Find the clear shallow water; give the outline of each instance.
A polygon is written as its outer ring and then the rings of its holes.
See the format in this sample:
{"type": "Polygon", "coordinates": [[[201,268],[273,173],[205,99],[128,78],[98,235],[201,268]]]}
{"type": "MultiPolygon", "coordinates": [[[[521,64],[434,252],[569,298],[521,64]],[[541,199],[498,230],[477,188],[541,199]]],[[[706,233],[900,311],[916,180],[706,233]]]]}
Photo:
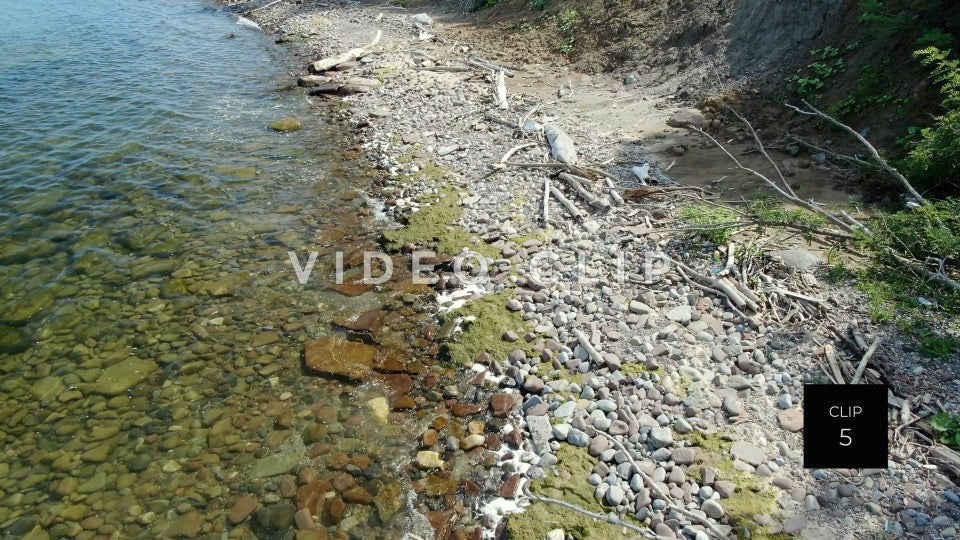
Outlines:
{"type": "MultiPolygon", "coordinates": [[[[289,534],[293,510],[303,506],[290,491],[308,482],[324,495],[315,513],[319,525],[360,537],[390,536],[407,526],[403,514],[405,488],[395,474],[408,457],[419,427],[394,415],[386,425],[371,414],[373,400],[397,397],[388,384],[407,387],[406,380],[371,380],[359,386],[303,374],[303,341],[333,332],[331,321],[382,308],[393,300],[374,292],[350,297],[325,288],[332,278],[333,251],[374,246],[375,236],[363,226],[367,210],[354,189],[360,187],[333,133],[298,91],[277,91],[292,80],[280,52],[267,36],[236,24],[233,16],[187,0],[93,2],[0,0],[0,396],[0,532],[12,537],[141,538],[217,535],[281,538],[289,534]],[[297,285],[286,254],[290,250],[322,252],[310,284],[297,285]],[[356,484],[378,504],[349,504],[335,517],[328,505],[356,484]],[[234,524],[229,512],[242,497],[252,497],[262,510],[234,524]],[[303,130],[283,135],[269,130],[267,124],[286,115],[304,120],[303,130]]],[[[376,342],[405,362],[412,333],[400,322],[378,329],[376,342]]]]}

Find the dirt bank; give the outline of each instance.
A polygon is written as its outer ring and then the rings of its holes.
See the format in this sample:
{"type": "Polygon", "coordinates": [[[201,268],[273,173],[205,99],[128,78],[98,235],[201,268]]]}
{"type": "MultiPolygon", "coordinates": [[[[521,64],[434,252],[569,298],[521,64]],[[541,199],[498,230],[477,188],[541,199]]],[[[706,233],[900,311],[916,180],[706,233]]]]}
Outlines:
{"type": "MultiPolygon", "coordinates": [[[[680,118],[727,131],[739,156],[744,131],[685,110],[679,96],[638,80],[626,85],[620,76],[589,74],[538,55],[523,40],[515,43],[441,9],[406,10],[390,5],[331,4],[317,7],[279,3],[250,15],[282,40],[297,42],[312,61],[369,43],[379,30],[383,36],[354,60],[300,81],[311,100],[328,103],[378,176],[380,188],[369,196],[385,218],[384,246],[404,252],[432,248],[440,360],[459,383],[437,388],[420,378],[421,391],[442,393],[443,401],[416,403],[415,412],[433,419],[405,470],[413,493],[406,519],[429,523],[435,538],[618,538],[640,534],[693,538],[799,535],[813,538],[956,535],[957,497],[939,462],[892,429],[890,463],[886,469],[802,469],[802,383],[849,381],[864,351],[851,336],[884,344],[864,372],[865,381],[889,383],[899,423],[904,397],[919,403],[953,399],[954,376],[948,364],[928,363],[891,329],[872,326],[858,292],[829,284],[817,249],[800,235],[738,238],[733,254],[685,233],[684,208],[705,212],[697,186],[734,200],[759,188],[747,173],[730,171],[727,159],[703,140],[671,127],[680,118]],[[575,143],[579,160],[574,167],[558,165],[542,132],[552,127],[562,129],[575,143]],[[449,262],[464,248],[480,254],[486,267],[478,284],[468,285],[453,273],[449,262]],[[630,200],[630,189],[643,186],[633,168],[647,166],[654,186],[687,188],[630,200]],[[654,256],[675,261],[666,272],[646,272],[644,262],[654,256]],[[506,108],[495,102],[497,71],[505,74],[506,108]],[[617,524],[599,522],[581,511],[612,515],[617,524]],[[716,291],[718,287],[740,291],[740,302],[716,291]]],[[[789,180],[799,186],[835,172],[800,155],[789,180]]],[[[347,519],[326,526],[326,533],[348,537],[359,519],[375,520],[361,504],[347,506],[347,519]]],[[[844,202],[848,194],[820,183],[810,194],[823,201],[844,202]]],[[[745,163],[764,166],[764,158],[747,154],[745,163]]],[[[769,17],[789,18],[792,12],[774,10],[769,17]]]]}

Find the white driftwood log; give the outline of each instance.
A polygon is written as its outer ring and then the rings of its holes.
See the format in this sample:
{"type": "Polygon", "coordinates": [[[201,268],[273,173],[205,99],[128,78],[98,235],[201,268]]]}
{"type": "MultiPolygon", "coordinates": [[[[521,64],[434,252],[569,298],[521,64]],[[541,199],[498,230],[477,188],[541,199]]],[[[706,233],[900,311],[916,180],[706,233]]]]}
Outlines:
{"type": "Polygon", "coordinates": [[[378,29],[374,39],[368,44],[362,47],[351,49],[338,55],[325,58],[312,63],[310,67],[311,71],[317,73],[327,71],[345,62],[352,61],[365,55],[373,47],[378,44],[382,36],[382,31],[378,29]]]}
{"type": "Polygon", "coordinates": [[[550,188],[550,192],[575,219],[582,219],[582,214],[576,206],[560,192],[558,188],[551,186],[550,188]]]}
{"type": "Polygon", "coordinates": [[[610,204],[592,194],[583,186],[583,182],[590,182],[586,179],[579,178],[572,174],[561,172],[558,177],[568,183],[580,196],[596,209],[605,211],[610,209],[610,204]]]}
{"type": "Polygon", "coordinates": [[[502,71],[497,71],[492,73],[494,99],[498,108],[502,110],[509,110],[509,104],[507,98],[507,93],[504,74],[502,71]]]}

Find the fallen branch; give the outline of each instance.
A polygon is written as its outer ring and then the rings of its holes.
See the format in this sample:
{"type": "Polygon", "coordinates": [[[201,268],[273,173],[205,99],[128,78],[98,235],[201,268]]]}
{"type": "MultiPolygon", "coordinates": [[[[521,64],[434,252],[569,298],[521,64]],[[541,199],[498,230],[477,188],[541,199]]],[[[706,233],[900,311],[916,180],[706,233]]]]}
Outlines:
{"type": "Polygon", "coordinates": [[[465,63],[479,69],[486,71],[498,71],[509,77],[514,77],[514,72],[506,68],[481,59],[474,58],[470,58],[464,61],[465,63]]]}
{"type": "Polygon", "coordinates": [[[668,193],[678,191],[696,191],[704,193],[704,189],[694,186],[666,186],[662,187],[648,186],[642,186],[642,187],[627,189],[622,192],[622,199],[629,201],[634,201],[642,199],[652,195],[668,193]]]}
{"type": "Polygon", "coordinates": [[[266,8],[276,4],[282,1],[283,0],[274,0],[262,6],[255,8],[252,9],[245,12],[244,13],[248,15],[252,13],[266,8]]]}
{"type": "Polygon", "coordinates": [[[586,350],[591,359],[596,363],[601,365],[605,362],[602,356],[590,342],[587,336],[579,329],[573,329],[572,332],[577,339],[579,344],[586,350]]]}
{"type": "Polygon", "coordinates": [[[576,219],[582,219],[583,215],[572,202],[567,199],[555,186],[550,186],[550,192],[555,197],[556,197],[563,207],[576,219]]]}
{"type": "Polygon", "coordinates": [[[928,202],[910,183],[903,174],[893,167],[885,160],[881,156],[874,146],[861,134],[849,126],[837,120],[831,116],[815,108],[806,99],[801,102],[810,110],[805,110],[789,104],[784,104],[788,107],[801,114],[809,116],[815,116],[820,118],[847,132],[857,139],[862,145],[866,147],[871,156],[877,164],[900,183],[903,188],[920,204],[928,204],[928,202]]]}
{"type": "Polygon", "coordinates": [[[580,180],[587,181],[586,179],[582,179],[568,173],[562,172],[558,174],[559,178],[567,182],[578,194],[592,206],[598,210],[604,211],[609,210],[610,204],[603,200],[595,196],[584,187],[580,180]]]}
{"type": "Polygon", "coordinates": [[[456,66],[452,65],[448,66],[445,65],[441,66],[416,66],[412,68],[415,70],[433,71],[442,72],[469,72],[474,70],[470,67],[462,66],[456,66]]]}
{"type": "MultiPolygon", "coordinates": [[[[853,232],[853,227],[841,218],[825,210],[811,201],[807,201],[800,198],[794,194],[788,183],[782,186],[775,182],[765,175],[744,165],[724,146],[711,135],[696,126],[688,125],[687,127],[692,130],[697,132],[706,137],[711,141],[735,163],[736,167],[757,177],[787,200],[812,212],[822,215],[837,225],[846,232],[853,232]]],[[[746,125],[753,129],[746,120],[740,117],[746,125]]],[[[778,174],[781,172],[777,169],[778,174]]]]}
{"type": "Polygon", "coordinates": [[[330,70],[340,64],[357,59],[367,54],[369,50],[378,44],[382,36],[382,31],[378,29],[374,38],[370,43],[362,47],[351,49],[338,55],[325,58],[312,63],[310,67],[311,71],[318,73],[330,70]]]}
{"type": "Polygon", "coordinates": [[[532,147],[537,146],[537,143],[530,142],[518,145],[508,150],[500,160],[500,163],[505,163],[515,154],[521,150],[532,147]]]}
{"type": "Polygon", "coordinates": [[[550,184],[550,177],[544,177],[543,204],[543,217],[544,227],[549,227],[549,199],[551,187],[550,184]]]}
{"type": "Polygon", "coordinates": [[[874,354],[881,341],[880,337],[877,337],[869,347],[863,357],[860,361],[854,374],[849,384],[858,384],[869,360],[874,354]]]}

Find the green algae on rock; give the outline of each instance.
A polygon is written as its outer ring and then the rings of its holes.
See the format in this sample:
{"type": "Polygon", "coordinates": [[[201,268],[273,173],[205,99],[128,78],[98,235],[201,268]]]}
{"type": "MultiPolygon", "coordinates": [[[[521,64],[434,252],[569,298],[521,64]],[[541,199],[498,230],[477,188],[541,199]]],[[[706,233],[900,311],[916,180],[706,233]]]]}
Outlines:
{"type": "Polygon", "coordinates": [[[298,130],[302,128],[302,123],[299,119],[292,117],[284,117],[274,121],[269,124],[270,129],[280,132],[289,132],[298,130]]]}
{"type": "Polygon", "coordinates": [[[108,395],[115,395],[124,392],[144,380],[159,368],[158,364],[151,360],[130,357],[104,369],[96,381],[94,386],[97,392],[108,395]]]}
{"type": "Polygon", "coordinates": [[[755,521],[754,516],[767,515],[774,517],[777,513],[778,493],[762,478],[736,468],[730,456],[730,451],[733,441],[724,433],[705,434],[698,432],[693,432],[685,437],[700,449],[695,461],[699,466],[695,472],[691,469],[698,482],[702,482],[702,468],[709,467],[717,470],[718,478],[736,484],[737,489],[731,496],[720,501],[732,525],[745,530],[750,538],[765,539],[789,538],[789,535],[773,534],[755,521]]]}
{"type": "MultiPolygon", "coordinates": [[[[636,537],[625,528],[603,522],[549,503],[534,502],[521,513],[509,516],[507,524],[508,537],[514,540],[542,540],[550,530],[560,528],[575,538],[591,539],[600,538],[607,540],[623,540],[636,537]]],[[[605,513],[606,510],[594,496],[595,489],[587,480],[597,462],[585,449],[563,444],[556,454],[558,461],[556,471],[534,481],[531,488],[534,494],[565,501],[597,513],[605,513]]]]}
{"type": "Polygon", "coordinates": [[[476,252],[486,257],[495,258],[500,255],[499,250],[477,238],[457,223],[462,214],[459,193],[453,188],[443,187],[436,195],[423,200],[424,206],[409,217],[406,224],[402,228],[384,232],[387,249],[397,251],[405,244],[423,245],[432,243],[438,251],[450,255],[456,255],[465,249],[476,252]]]}
{"type": "Polygon", "coordinates": [[[525,323],[520,312],[514,312],[507,309],[506,304],[513,294],[508,290],[499,293],[482,297],[444,315],[444,322],[458,318],[463,318],[463,332],[459,339],[445,344],[444,350],[449,359],[460,365],[470,365],[484,352],[495,358],[506,358],[514,349],[530,347],[524,342],[510,343],[502,339],[503,333],[525,328],[525,323]]]}

